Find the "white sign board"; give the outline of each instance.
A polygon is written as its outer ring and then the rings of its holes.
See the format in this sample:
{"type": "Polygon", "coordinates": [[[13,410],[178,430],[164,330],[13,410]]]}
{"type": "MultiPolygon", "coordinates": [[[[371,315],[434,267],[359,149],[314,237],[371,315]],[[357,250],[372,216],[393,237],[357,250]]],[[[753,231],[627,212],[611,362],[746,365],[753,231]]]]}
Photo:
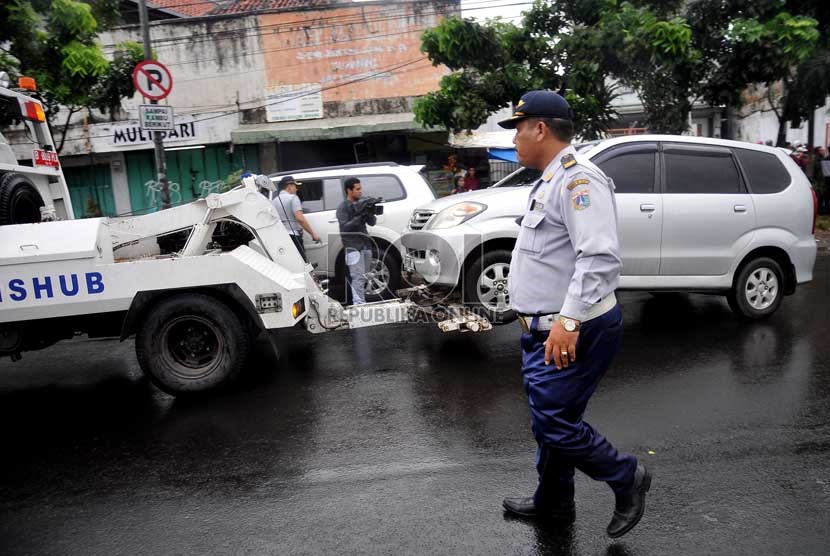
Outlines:
{"type": "Polygon", "coordinates": [[[306,84],[286,85],[266,88],[266,118],[268,122],[274,122],[323,118],[323,105],[321,87],[319,83],[306,84]]]}
{"type": "Polygon", "coordinates": [[[826,178],[830,178],[830,160],[822,160],[821,163],[822,176],[826,178]]]}
{"type": "Polygon", "coordinates": [[[166,131],[173,130],[175,126],[174,120],[173,107],[169,106],[153,105],[139,105],[139,111],[140,123],[141,129],[149,131],[166,131]]]}

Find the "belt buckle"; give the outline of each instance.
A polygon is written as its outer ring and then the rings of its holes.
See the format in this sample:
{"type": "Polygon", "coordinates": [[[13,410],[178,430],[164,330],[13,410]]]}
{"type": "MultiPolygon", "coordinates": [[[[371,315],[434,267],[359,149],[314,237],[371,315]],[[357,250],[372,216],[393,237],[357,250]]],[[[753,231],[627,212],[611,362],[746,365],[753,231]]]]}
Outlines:
{"type": "Polygon", "coordinates": [[[530,332],[530,326],[523,316],[519,316],[518,320],[519,322],[523,332],[528,333],[530,332]]]}

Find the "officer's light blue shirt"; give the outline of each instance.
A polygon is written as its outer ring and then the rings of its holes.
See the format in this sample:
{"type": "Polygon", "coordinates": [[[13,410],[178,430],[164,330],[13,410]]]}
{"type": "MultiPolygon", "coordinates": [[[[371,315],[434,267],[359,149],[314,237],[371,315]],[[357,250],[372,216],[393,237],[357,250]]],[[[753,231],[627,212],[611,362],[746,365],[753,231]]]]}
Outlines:
{"type": "Polygon", "coordinates": [[[621,266],[617,227],[617,213],[613,181],[592,163],[569,146],[561,151],[548,166],[531,191],[512,258],[509,279],[509,288],[512,308],[522,314],[546,314],[557,313],[582,321],[590,308],[618,288],[621,266]]]}

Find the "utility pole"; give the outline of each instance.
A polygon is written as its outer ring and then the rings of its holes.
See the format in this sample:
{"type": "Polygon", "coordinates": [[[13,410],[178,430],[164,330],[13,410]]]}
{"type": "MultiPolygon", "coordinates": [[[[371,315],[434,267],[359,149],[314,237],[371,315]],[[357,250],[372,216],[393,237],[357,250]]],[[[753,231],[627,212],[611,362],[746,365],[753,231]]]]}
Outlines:
{"type": "MultiPolygon", "coordinates": [[[[155,156],[155,160],[157,175],[157,180],[161,187],[161,193],[162,209],[166,209],[171,207],[169,184],[167,176],[167,170],[166,161],[161,132],[150,131],[153,137],[155,156]]],[[[150,37],[149,26],[149,20],[146,3],[146,0],[138,0],[140,20],[143,42],[145,60],[153,60],[150,37]]],[[[150,104],[158,104],[157,100],[150,100],[150,104]]]]}

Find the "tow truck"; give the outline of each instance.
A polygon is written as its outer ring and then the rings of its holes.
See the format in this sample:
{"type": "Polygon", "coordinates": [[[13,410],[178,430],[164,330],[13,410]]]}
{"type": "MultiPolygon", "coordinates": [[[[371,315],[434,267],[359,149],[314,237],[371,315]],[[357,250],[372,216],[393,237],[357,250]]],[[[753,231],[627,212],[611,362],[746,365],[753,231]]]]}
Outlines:
{"type": "Polygon", "coordinates": [[[0,133],[0,226],[4,225],[73,219],[73,213],[69,191],[48,126],[42,104],[35,96],[37,87],[33,79],[26,77],[19,78],[17,90],[10,89],[8,74],[0,71],[0,113],[4,118],[24,125],[27,137],[32,143],[32,166],[21,164],[5,138],[0,133]]]}
{"type": "Polygon", "coordinates": [[[424,314],[440,314],[440,330],[468,332],[490,330],[489,321],[461,307],[438,308],[400,299],[345,308],[326,294],[293,244],[276,211],[260,190],[274,191],[274,183],[266,176],[249,176],[235,189],[151,214],[0,226],[0,355],[18,359],[23,351],[40,349],[82,332],[91,337],[135,337],[135,352],[142,371],[160,388],[174,395],[198,393],[216,389],[235,379],[243,370],[260,332],[297,327],[315,334],[362,327],[426,320],[424,314]],[[218,225],[242,226],[247,232],[247,241],[233,247],[215,240],[218,225]],[[177,245],[170,237],[184,238],[177,245]]]}

